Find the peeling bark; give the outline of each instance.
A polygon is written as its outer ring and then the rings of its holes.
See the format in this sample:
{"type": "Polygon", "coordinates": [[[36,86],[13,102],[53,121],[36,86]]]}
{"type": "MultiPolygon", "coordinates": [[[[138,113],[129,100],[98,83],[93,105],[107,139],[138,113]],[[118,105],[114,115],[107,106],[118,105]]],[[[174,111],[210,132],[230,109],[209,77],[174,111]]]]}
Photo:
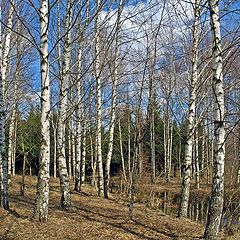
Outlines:
{"type": "Polygon", "coordinates": [[[49,181],[50,175],[49,171],[50,157],[50,83],[49,74],[48,51],[48,32],[49,10],[49,0],[42,0],[40,11],[40,47],[41,69],[41,124],[41,141],[40,156],[39,171],[36,197],[35,201],[34,216],[43,222],[47,221],[48,217],[49,191],[49,181]]]}
{"type": "Polygon", "coordinates": [[[199,29],[200,7],[200,0],[195,0],[194,6],[194,10],[195,18],[193,29],[193,39],[192,62],[192,71],[190,87],[190,95],[189,110],[187,120],[187,142],[185,146],[185,157],[183,165],[182,178],[182,186],[180,198],[180,205],[178,215],[180,217],[187,217],[188,204],[189,202],[190,188],[191,172],[192,160],[193,144],[196,125],[195,127],[196,98],[197,96],[197,89],[198,73],[197,69],[198,61],[198,56],[199,34],[199,29]]]}
{"type": "Polygon", "coordinates": [[[204,238],[208,240],[214,239],[218,239],[219,235],[221,219],[222,217],[224,194],[224,174],[225,152],[225,139],[224,116],[225,109],[224,106],[224,95],[223,76],[222,72],[223,68],[222,63],[221,35],[220,31],[219,8],[218,3],[219,5],[219,0],[209,0],[211,27],[213,41],[212,50],[212,60],[213,82],[214,106],[214,153],[213,166],[212,189],[209,210],[206,227],[204,235],[204,238]]]}
{"type": "Polygon", "coordinates": [[[69,175],[67,170],[66,151],[66,117],[68,101],[68,95],[67,97],[70,74],[70,60],[71,54],[70,37],[70,33],[69,29],[71,20],[72,10],[72,1],[68,0],[67,6],[67,10],[65,24],[65,30],[66,34],[64,44],[63,58],[63,62],[62,66],[63,70],[61,81],[60,93],[59,106],[58,127],[57,136],[57,146],[58,164],[60,180],[61,199],[60,203],[62,208],[67,208],[71,206],[70,183],[69,175]]]}

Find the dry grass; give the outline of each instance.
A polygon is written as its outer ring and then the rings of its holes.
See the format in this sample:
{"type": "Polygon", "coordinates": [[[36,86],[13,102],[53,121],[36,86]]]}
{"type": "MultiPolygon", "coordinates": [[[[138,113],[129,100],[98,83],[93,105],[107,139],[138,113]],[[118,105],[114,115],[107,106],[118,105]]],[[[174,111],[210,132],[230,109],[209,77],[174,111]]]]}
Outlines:
{"type": "Polygon", "coordinates": [[[46,239],[104,239],[147,239],[151,240],[178,239],[199,239],[203,233],[203,227],[199,224],[186,220],[182,220],[166,215],[160,211],[152,211],[139,204],[136,205],[134,212],[134,220],[128,220],[128,209],[127,205],[115,201],[114,198],[108,200],[97,197],[94,189],[87,185],[83,187],[83,193],[72,192],[72,208],[66,211],[62,211],[59,207],[59,185],[58,180],[51,179],[49,219],[47,223],[41,223],[31,220],[31,216],[33,209],[35,192],[36,178],[26,178],[26,197],[20,196],[20,178],[16,176],[11,183],[10,190],[10,204],[11,210],[7,212],[0,209],[0,239],[46,239]]]}

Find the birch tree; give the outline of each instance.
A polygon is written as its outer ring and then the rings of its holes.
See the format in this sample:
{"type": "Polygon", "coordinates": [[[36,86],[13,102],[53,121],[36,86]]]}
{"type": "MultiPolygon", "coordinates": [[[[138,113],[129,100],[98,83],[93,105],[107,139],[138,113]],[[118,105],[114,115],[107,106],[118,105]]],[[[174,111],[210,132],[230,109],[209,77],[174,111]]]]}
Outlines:
{"type": "Polygon", "coordinates": [[[119,41],[120,23],[120,19],[122,11],[122,0],[120,0],[118,9],[118,13],[116,26],[115,47],[115,51],[114,62],[113,67],[114,71],[112,74],[113,83],[112,86],[112,97],[111,116],[109,134],[109,139],[108,150],[105,169],[104,182],[104,197],[108,199],[108,192],[110,173],[110,166],[112,157],[113,147],[113,142],[115,123],[116,115],[117,95],[117,87],[119,75],[119,41]]]}
{"type": "MultiPolygon", "coordinates": [[[[75,174],[75,186],[74,190],[79,192],[81,189],[81,149],[82,137],[81,126],[82,128],[81,119],[82,121],[81,114],[82,109],[81,105],[82,101],[81,102],[82,96],[82,82],[80,81],[82,64],[82,55],[81,38],[79,42],[80,47],[78,51],[78,70],[79,72],[76,85],[77,91],[77,98],[76,115],[76,155],[75,174]]],[[[81,31],[80,34],[81,36],[81,31]]]]}
{"type": "Polygon", "coordinates": [[[223,78],[222,69],[223,71],[222,62],[222,58],[221,35],[220,30],[219,7],[219,0],[209,0],[210,15],[212,38],[212,66],[213,80],[212,78],[214,101],[214,156],[213,169],[212,186],[212,190],[209,209],[206,227],[204,235],[204,239],[218,239],[222,214],[223,207],[224,191],[224,173],[225,151],[225,139],[224,116],[224,91],[223,78]]]}
{"type": "Polygon", "coordinates": [[[149,112],[150,130],[150,138],[151,156],[151,182],[154,183],[155,183],[156,171],[156,167],[155,150],[155,120],[154,103],[155,93],[154,84],[153,79],[154,81],[153,71],[153,67],[155,66],[150,66],[149,86],[149,112]]]}
{"type": "MultiPolygon", "coordinates": [[[[9,209],[8,188],[8,162],[5,155],[5,133],[4,129],[5,123],[5,109],[4,100],[3,83],[2,74],[1,72],[0,81],[0,195],[1,193],[0,200],[0,206],[4,208],[5,209],[9,209]]],[[[0,26],[0,55],[2,55],[2,32],[1,23],[0,26]]],[[[0,18],[2,21],[2,9],[0,5],[0,18]]],[[[1,71],[2,69],[2,63],[1,65],[1,71]]]]}
{"type": "Polygon", "coordinates": [[[189,201],[190,189],[191,171],[192,159],[193,146],[195,131],[195,122],[196,106],[197,92],[198,72],[197,68],[198,62],[198,56],[199,34],[199,29],[200,7],[200,0],[195,0],[194,5],[194,15],[193,38],[192,61],[192,70],[190,86],[190,100],[188,108],[187,127],[187,141],[185,147],[185,157],[183,165],[182,178],[182,186],[180,198],[180,205],[178,215],[180,217],[187,217],[188,205],[189,201]]]}
{"type": "Polygon", "coordinates": [[[2,53],[2,67],[1,71],[3,84],[3,87],[4,101],[6,100],[6,96],[7,73],[9,62],[9,57],[11,42],[12,29],[13,23],[14,5],[14,0],[10,0],[10,7],[7,21],[6,30],[6,34],[5,41],[4,50],[2,53]]]}
{"type": "MultiPolygon", "coordinates": [[[[19,82],[20,74],[21,54],[21,48],[23,47],[21,43],[21,40],[19,35],[17,35],[16,38],[16,45],[17,43],[16,50],[16,63],[13,87],[13,89],[14,87],[12,99],[13,97],[12,110],[10,117],[9,129],[8,150],[8,160],[9,170],[8,168],[9,175],[9,177],[11,173],[14,177],[15,175],[15,166],[16,146],[17,138],[16,134],[17,130],[17,108],[19,100],[19,89],[20,85],[19,82]]],[[[19,32],[19,24],[17,21],[17,29],[19,32]]]]}
{"type": "Polygon", "coordinates": [[[58,127],[57,141],[58,145],[58,161],[60,180],[61,202],[61,207],[66,208],[70,207],[71,203],[70,188],[70,182],[68,173],[67,169],[66,152],[66,119],[68,99],[68,94],[67,96],[68,91],[70,74],[69,70],[70,70],[71,45],[70,38],[70,32],[69,30],[71,21],[72,9],[72,1],[68,0],[67,5],[67,9],[65,23],[65,36],[63,56],[63,62],[62,66],[63,70],[62,77],[61,77],[59,106],[58,127]]]}
{"type": "Polygon", "coordinates": [[[41,136],[41,141],[39,171],[36,197],[35,201],[34,216],[43,222],[47,221],[48,217],[49,191],[49,179],[50,175],[49,171],[50,157],[50,84],[49,73],[48,50],[48,34],[49,12],[49,0],[42,0],[39,15],[40,13],[40,42],[41,74],[41,136]]]}
{"type": "Polygon", "coordinates": [[[3,96],[2,82],[2,78],[0,76],[0,178],[1,192],[0,205],[5,209],[9,209],[8,189],[8,161],[6,157],[5,137],[5,133],[4,129],[5,123],[5,110],[3,96]]]}
{"type": "Polygon", "coordinates": [[[82,148],[82,157],[81,172],[81,184],[84,184],[86,176],[86,132],[87,134],[86,129],[86,120],[84,115],[83,128],[83,133],[82,148]]]}
{"type": "Polygon", "coordinates": [[[96,119],[97,124],[96,135],[96,141],[97,146],[96,148],[97,152],[97,156],[98,178],[98,195],[100,196],[104,196],[104,178],[103,173],[102,152],[102,133],[101,135],[102,127],[102,107],[101,90],[102,86],[101,81],[101,77],[100,50],[100,30],[99,21],[100,1],[96,0],[96,7],[97,11],[95,19],[95,67],[96,89],[96,119]]]}

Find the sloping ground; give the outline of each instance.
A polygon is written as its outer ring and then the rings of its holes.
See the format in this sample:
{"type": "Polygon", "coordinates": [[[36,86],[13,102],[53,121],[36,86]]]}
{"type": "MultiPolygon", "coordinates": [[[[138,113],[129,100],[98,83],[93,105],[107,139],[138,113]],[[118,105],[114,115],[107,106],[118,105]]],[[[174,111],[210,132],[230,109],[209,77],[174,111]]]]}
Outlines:
{"type": "Polygon", "coordinates": [[[20,178],[17,177],[11,181],[10,192],[10,204],[11,210],[8,212],[0,209],[0,239],[46,239],[99,239],[132,239],[130,240],[139,239],[160,240],[171,239],[199,239],[203,233],[203,227],[199,224],[186,220],[181,220],[164,214],[159,211],[151,211],[145,208],[141,205],[136,205],[134,212],[134,220],[128,220],[128,207],[122,203],[117,202],[114,200],[108,200],[97,197],[94,190],[89,186],[84,186],[81,194],[73,192],[72,197],[73,208],[63,212],[59,207],[59,193],[58,180],[51,180],[50,206],[49,213],[49,221],[46,223],[40,223],[31,219],[34,203],[36,178],[26,178],[26,197],[20,196],[20,178]]]}

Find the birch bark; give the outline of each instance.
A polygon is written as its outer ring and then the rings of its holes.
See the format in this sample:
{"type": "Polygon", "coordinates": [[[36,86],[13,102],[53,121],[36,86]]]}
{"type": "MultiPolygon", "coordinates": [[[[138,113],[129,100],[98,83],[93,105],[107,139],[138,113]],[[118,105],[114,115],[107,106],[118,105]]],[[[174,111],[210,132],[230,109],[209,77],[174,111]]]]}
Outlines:
{"type": "Polygon", "coordinates": [[[70,74],[69,75],[70,65],[71,50],[70,41],[70,33],[69,29],[71,20],[72,0],[68,0],[67,5],[67,10],[65,22],[65,31],[66,35],[65,36],[63,56],[63,65],[62,63],[63,72],[61,80],[60,94],[59,105],[58,128],[57,139],[58,165],[59,169],[60,183],[61,199],[60,203],[62,208],[66,208],[70,207],[71,203],[70,188],[70,182],[68,173],[67,169],[66,152],[66,118],[68,99],[67,92],[68,94],[68,89],[70,74]]]}
{"type": "Polygon", "coordinates": [[[183,165],[182,178],[182,186],[180,198],[180,204],[178,216],[181,217],[187,217],[187,213],[189,200],[190,190],[191,171],[192,159],[193,145],[195,129],[195,123],[196,101],[197,89],[198,73],[197,69],[198,61],[198,56],[199,34],[199,29],[200,7],[200,0],[195,0],[194,7],[194,13],[195,17],[193,29],[193,39],[192,62],[192,72],[190,86],[190,97],[188,117],[187,121],[188,125],[187,136],[187,142],[185,146],[185,157],[183,165]]]}
{"type": "Polygon", "coordinates": [[[127,181],[126,172],[125,165],[125,161],[123,151],[122,135],[121,126],[121,121],[119,117],[118,127],[119,125],[119,137],[120,151],[121,157],[122,167],[123,175],[125,182],[127,181]]]}
{"type": "Polygon", "coordinates": [[[222,69],[223,71],[222,62],[221,35],[220,30],[219,7],[219,0],[209,0],[210,15],[211,23],[211,28],[213,41],[212,50],[212,61],[213,81],[214,109],[214,155],[212,185],[212,190],[208,215],[204,238],[208,240],[213,239],[218,239],[222,214],[223,207],[224,193],[224,173],[225,151],[225,139],[224,116],[224,91],[223,78],[222,69]]]}
{"type": "Polygon", "coordinates": [[[149,108],[150,132],[150,138],[151,156],[151,182],[154,183],[155,183],[156,172],[156,168],[155,149],[155,121],[154,102],[154,94],[153,75],[153,67],[155,66],[151,66],[151,70],[150,68],[151,73],[149,77],[149,108]]]}
{"type": "Polygon", "coordinates": [[[49,180],[50,148],[50,84],[49,73],[48,50],[48,32],[49,10],[49,0],[42,0],[40,11],[40,47],[41,69],[41,124],[41,141],[39,170],[36,197],[35,201],[34,216],[40,220],[38,221],[47,221],[48,217],[49,191],[49,180]]]}
{"type": "Polygon", "coordinates": [[[85,183],[86,171],[86,120],[84,116],[83,130],[83,134],[82,149],[82,157],[81,172],[81,184],[84,184],[85,183]]]}
{"type": "Polygon", "coordinates": [[[1,69],[3,88],[3,93],[4,101],[6,101],[6,90],[7,72],[9,61],[9,56],[10,50],[12,29],[13,23],[14,5],[14,0],[10,0],[10,6],[8,18],[7,20],[6,35],[4,49],[2,57],[2,69],[1,69]]]}
{"type": "MultiPolygon", "coordinates": [[[[4,130],[5,122],[5,109],[3,91],[3,84],[2,75],[1,73],[0,80],[0,188],[0,206],[4,208],[5,209],[9,209],[8,189],[8,161],[5,154],[6,154],[5,149],[6,149],[5,142],[5,128],[4,130]]],[[[2,39],[1,32],[0,30],[0,39],[2,39]]],[[[0,45],[0,50],[2,50],[2,45],[0,45]]],[[[1,13],[1,5],[0,7],[0,15],[1,13]]],[[[1,20],[1,15],[0,18],[1,20]]]]}
{"type": "Polygon", "coordinates": [[[81,71],[82,64],[81,66],[82,56],[82,50],[80,47],[78,54],[78,69],[80,72],[78,77],[77,88],[77,97],[78,103],[77,101],[76,116],[76,141],[76,155],[75,174],[75,191],[78,191],[78,193],[81,189],[81,145],[82,140],[81,127],[81,119],[82,121],[81,114],[81,108],[82,88],[80,79],[81,71]]]}
{"type": "Polygon", "coordinates": [[[108,199],[108,193],[110,174],[110,168],[112,156],[113,148],[113,142],[115,123],[116,116],[117,96],[117,87],[119,75],[118,77],[119,70],[118,72],[119,58],[119,41],[120,23],[120,19],[122,11],[122,0],[120,0],[119,5],[118,12],[116,29],[115,42],[115,49],[114,68],[114,72],[112,77],[113,81],[112,88],[112,97],[111,116],[109,134],[109,138],[108,151],[107,156],[105,169],[104,184],[104,197],[108,199]]]}
{"type": "Polygon", "coordinates": [[[99,11],[100,1],[98,0],[96,1],[97,9],[95,24],[95,67],[96,87],[96,100],[97,120],[96,118],[97,124],[96,138],[97,148],[97,155],[98,175],[98,195],[103,197],[104,195],[104,179],[103,173],[102,152],[102,138],[101,134],[102,128],[101,124],[102,122],[102,107],[101,90],[102,86],[100,72],[101,74],[100,57],[100,39],[99,18],[99,11]]]}

